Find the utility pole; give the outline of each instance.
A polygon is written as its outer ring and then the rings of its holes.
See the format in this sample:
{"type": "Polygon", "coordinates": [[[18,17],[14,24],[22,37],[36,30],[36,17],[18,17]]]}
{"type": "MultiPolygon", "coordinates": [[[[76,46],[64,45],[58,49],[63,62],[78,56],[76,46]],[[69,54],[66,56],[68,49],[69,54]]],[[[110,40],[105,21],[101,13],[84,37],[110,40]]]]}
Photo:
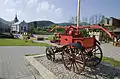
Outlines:
{"type": "Polygon", "coordinates": [[[77,28],[79,26],[80,22],[80,0],[78,0],[78,4],[77,15],[77,28]]]}

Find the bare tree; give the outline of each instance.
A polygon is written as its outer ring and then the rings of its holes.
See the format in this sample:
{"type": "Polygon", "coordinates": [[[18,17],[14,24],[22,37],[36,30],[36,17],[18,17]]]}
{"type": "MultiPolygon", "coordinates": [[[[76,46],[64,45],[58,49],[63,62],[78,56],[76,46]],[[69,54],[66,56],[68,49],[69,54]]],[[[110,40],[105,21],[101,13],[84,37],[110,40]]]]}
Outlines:
{"type": "Polygon", "coordinates": [[[77,24],[77,16],[74,17],[73,16],[69,22],[73,24],[77,24]]]}
{"type": "Polygon", "coordinates": [[[94,14],[96,15],[92,15],[89,19],[89,23],[92,24],[99,24],[100,22],[100,24],[103,23],[104,23],[104,16],[102,15],[94,14]]]}
{"type": "Polygon", "coordinates": [[[90,18],[90,22],[92,23],[89,24],[94,24],[94,17],[93,14],[90,18]]]}
{"type": "Polygon", "coordinates": [[[74,17],[72,17],[69,22],[73,24],[75,24],[75,22],[74,17]]]}

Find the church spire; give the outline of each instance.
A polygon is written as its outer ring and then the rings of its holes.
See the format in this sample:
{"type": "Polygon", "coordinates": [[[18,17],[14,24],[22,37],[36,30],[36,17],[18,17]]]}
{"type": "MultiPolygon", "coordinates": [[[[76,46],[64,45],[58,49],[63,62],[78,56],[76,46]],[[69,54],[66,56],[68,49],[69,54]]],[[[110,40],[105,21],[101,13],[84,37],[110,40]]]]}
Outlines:
{"type": "Polygon", "coordinates": [[[16,13],[14,21],[15,23],[19,21],[17,17],[17,13],[16,13]]]}

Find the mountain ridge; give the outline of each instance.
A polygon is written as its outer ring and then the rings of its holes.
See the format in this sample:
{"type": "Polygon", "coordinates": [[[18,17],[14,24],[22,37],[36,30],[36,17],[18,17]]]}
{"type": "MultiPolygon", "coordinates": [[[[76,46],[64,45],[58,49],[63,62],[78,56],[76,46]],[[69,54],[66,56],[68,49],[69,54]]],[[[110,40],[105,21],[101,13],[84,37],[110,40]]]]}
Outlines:
{"type": "MultiPolygon", "coordinates": [[[[35,27],[41,27],[45,28],[46,27],[47,28],[51,26],[53,24],[60,26],[69,26],[73,24],[68,22],[56,23],[49,20],[41,20],[39,21],[35,21],[27,22],[28,26],[30,27],[34,26],[35,27]]],[[[7,21],[1,18],[0,19],[0,28],[8,28],[9,26],[10,25],[14,22],[12,21],[7,21]]]]}

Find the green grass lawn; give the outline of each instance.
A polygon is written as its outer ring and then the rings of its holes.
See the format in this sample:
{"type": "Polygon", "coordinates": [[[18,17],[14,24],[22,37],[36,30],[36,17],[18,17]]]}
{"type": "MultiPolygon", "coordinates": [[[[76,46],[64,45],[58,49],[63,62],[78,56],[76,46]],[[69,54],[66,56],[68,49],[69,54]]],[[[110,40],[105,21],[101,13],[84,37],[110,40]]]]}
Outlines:
{"type": "Polygon", "coordinates": [[[105,62],[110,64],[115,67],[120,67],[120,61],[118,61],[112,58],[104,57],[103,56],[102,62],[105,62]]]}
{"type": "Polygon", "coordinates": [[[48,35],[48,40],[53,40],[53,36],[55,35],[50,35],[49,37],[48,35]]]}
{"type": "Polygon", "coordinates": [[[5,39],[7,38],[3,39],[0,38],[0,46],[49,46],[49,44],[43,43],[32,43],[31,41],[25,42],[25,40],[15,39],[5,39]]]}

